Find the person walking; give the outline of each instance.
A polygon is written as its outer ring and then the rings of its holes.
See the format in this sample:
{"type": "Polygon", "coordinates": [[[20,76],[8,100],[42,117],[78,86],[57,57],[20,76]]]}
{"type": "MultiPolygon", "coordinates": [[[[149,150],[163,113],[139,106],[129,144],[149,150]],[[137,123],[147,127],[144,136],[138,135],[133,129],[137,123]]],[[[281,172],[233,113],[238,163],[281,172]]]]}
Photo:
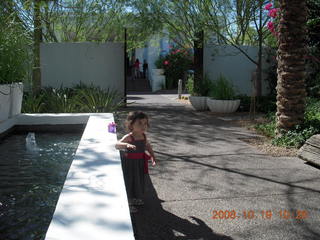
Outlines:
{"type": "Polygon", "coordinates": [[[143,78],[146,79],[148,68],[148,64],[144,58],[143,67],[143,78]]]}
{"type": "Polygon", "coordinates": [[[134,64],[134,78],[137,79],[139,78],[140,72],[140,68],[139,70],[140,66],[140,62],[138,58],[137,58],[134,64]]]}

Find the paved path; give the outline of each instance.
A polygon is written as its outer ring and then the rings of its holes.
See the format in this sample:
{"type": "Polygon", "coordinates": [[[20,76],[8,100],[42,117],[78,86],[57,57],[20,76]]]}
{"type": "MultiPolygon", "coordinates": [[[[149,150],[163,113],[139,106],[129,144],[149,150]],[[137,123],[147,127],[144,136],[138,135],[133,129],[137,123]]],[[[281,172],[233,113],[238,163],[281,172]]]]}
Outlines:
{"type": "MultiPolygon", "coordinates": [[[[130,95],[127,102],[134,102],[126,110],[142,110],[148,113],[151,119],[151,126],[149,134],[154,149],[157,155],[158,165],[152,169],[147,179],[147,185],[146,204],[132,218],[137,240],[166,240],[175,239],[220,240],[225,239],[280,240],[320,240],[320,170],[306,164],[297,158],[291,157],[270,157],[242,140],[255,134],[245,129],[234,126],[229,122],[221,120],[208,112],[195,112],[190,106],[182,104],[175,100],[176,95],[130,95]],[[286,219],[287,213],[297,213],[303,219],[286,219]],[[224,212],[231,218],[236,212],[236,219],[224,219],[224,212]],[[279,210],[284,212],[284,216],[280,216],[279,210]]],[[[120,128],[119,137],[124,133],[120,128]]],[[[118,116],[123,119],[124,113],[118,116]]]]}

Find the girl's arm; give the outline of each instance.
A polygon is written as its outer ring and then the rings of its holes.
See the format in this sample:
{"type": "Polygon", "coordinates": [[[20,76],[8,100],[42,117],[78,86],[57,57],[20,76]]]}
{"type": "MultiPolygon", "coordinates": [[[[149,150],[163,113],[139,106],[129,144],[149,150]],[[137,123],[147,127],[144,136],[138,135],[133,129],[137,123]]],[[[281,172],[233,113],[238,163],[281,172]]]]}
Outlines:
{"type": "Polygon", "coordinates": [[[152,162],[153,167],[156,163],[155,156],[151,145],[148,140],[147,142],[146,140],[146,150],[150,153],[152,162]]]}
{"type": "Polygon", "coordinates": [[[115,148],[119,150],[124,149],[131,149],[135,150],[136,148],[136,146],[131,144],[130,143],[130,137],[129,135],[125,135],[123,138],[116,143],[115,148]]]}

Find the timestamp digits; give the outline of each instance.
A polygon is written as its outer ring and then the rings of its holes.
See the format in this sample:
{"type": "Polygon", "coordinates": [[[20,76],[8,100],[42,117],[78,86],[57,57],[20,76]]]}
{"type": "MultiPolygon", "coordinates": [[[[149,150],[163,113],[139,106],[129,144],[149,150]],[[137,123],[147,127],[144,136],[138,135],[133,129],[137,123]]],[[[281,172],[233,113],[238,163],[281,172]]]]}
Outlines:
{"type": "Polygon", "coordinates": [[[233,220],[234,219],[244,219],[248,220],[253,219],[261,219],[270,220],[275,216],[281,219],[294,219],[299,220],[306,219],[310,216],[307,210],[282,210],[275,211],[269,210],[263,210],[259,211],[249,210],[237,211],[233,209],[231,210],[212,210],[211,214],[211,219],[216,219],[220,220],[227,219],[233,220]]]}

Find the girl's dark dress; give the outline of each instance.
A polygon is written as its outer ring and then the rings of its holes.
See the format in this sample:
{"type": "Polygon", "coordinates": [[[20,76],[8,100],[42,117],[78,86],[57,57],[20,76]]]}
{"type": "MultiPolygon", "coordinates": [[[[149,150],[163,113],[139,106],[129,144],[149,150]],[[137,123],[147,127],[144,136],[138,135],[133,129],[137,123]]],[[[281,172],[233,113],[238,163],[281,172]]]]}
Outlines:
{"type": "Polygon", "coordinates": [[[135,150],[129,149],[122,153],[122,166],[124,177],[127,193],[128,199],[142,199],[144,193],[145,177],[145,173],[148,173],[148,160],[150,157],[145,153],[146,147],[146,139],[145,135],[143,140],[135,140],[131,134],[131,140],[130,144],[137,146],[135,150]]]}

